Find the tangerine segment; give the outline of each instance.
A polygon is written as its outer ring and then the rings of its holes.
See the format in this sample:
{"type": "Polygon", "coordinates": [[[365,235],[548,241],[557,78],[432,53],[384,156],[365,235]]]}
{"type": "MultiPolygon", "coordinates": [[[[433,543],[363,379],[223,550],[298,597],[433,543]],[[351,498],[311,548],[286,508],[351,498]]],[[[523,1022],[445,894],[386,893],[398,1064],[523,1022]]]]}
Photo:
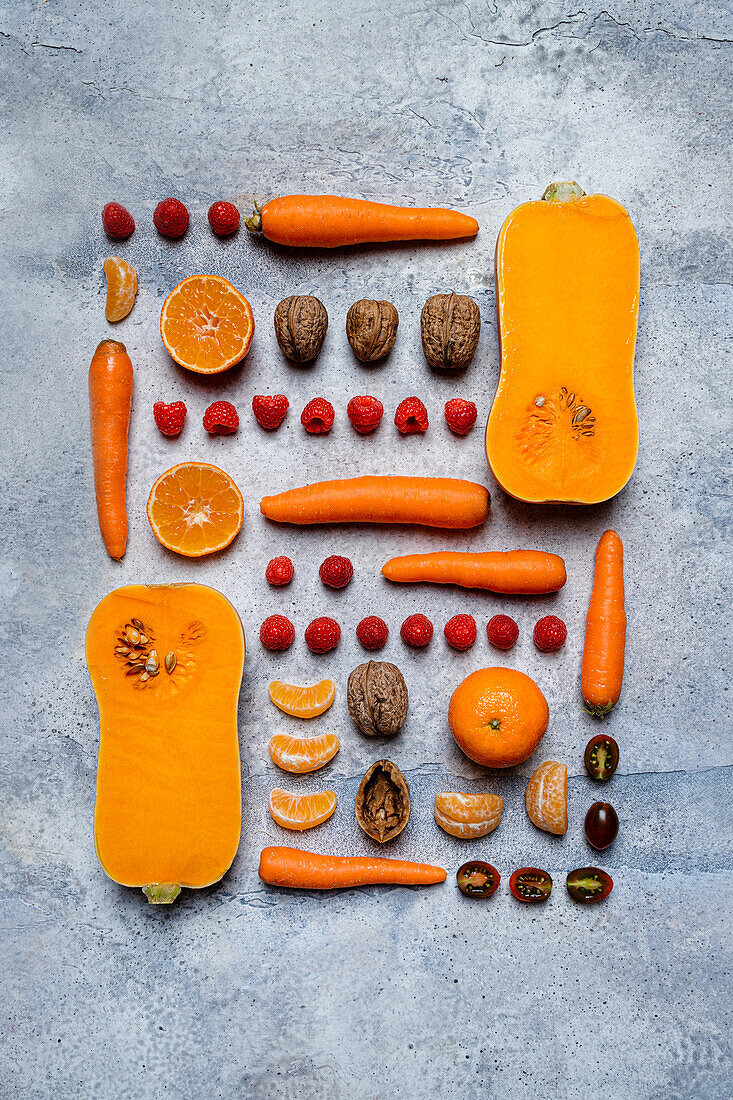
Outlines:
{"type": "Polygon", "coordinates": [[[232,284],[220,276],[208,275],[194,275],[185,279],[170,292],[162,307],[160,323],[161,339],[172,358],[182,366],[197,373],[212,374],[221,372],[240,362],[248,352],[254,331],[254,319],[250,303],[232,284]]]}
{"type": "Polygon", "coordinates": [[[138,290],[138,279],[134,268],[125,260],[117,256],[110,256],[103,261],[103,268],[107,281],[107,293],[105,311],[106,319],[110,322],[117,322],[125,318],[132,310],[138,290]]]}
{"type": "Polygon", "coordinates": [[[526,811],[531,821],[539,828],[556,835],[564,835],[568,828],[567,803],[567,766],[555,761],[545,761],[536,768],[527,785],[525,796],[526,811]]]}
{"type": "Polygon", "coordinates": [[[503,798],[493,794],[468,794],[456,792],[443,792],[436,795],[434,813],[437,824],[450,835],[465,839],[471,839],[484,836],[493,831],[500,823],[503,807],[503,798]]]}
{"type": "Polygon", "coordinates": [[[291,773],[302,774],[320,769],[332,760],[339,750],[340,744],[336,734],[328,733],[312,738],[300,738],[284,734],[276,734],[270,740],[268,747],[271,758],[276,765],[283,770],[291,773]]]}
{"type": "Polygon", "coordinates": [[[307,795],[293,795],[280,788],[274,788],[269,795],[269,811],[273,819],[282,827],[290,830],[301,831],[314,827],[326,821],[335,811],[337,800],[335,792],[329,790],[307,795]]]}
{"type": "Polygon", "coordinates": [[[470,674],[453,692],[449,706],[449,724],[455,741],[469,758],[484,766],[500,768],[512,767],[528,759],[536,749],[547,728],[549,717],[548,704],[541,690],[530,677],[516,670],[499,667],[478,670],[470,674]]]}
{"type": "Polygon", "coordinates": [[[216,466],[203,463],[182,463],[173,467],[160,476],[153,485],[147,503],[147,518],[158,541],[168,549],[187,557],[199,557],[224,548],[232,541],[241,528],[244,516],[244,503],[241,492],[231,477],[216,466]]]}
{"type": "Polygon", "coordinates": [[[330,707],[335,697],[335,685],[332,680],[324,679],[314,685],[304,686],[293,685],[278,681],[272,681],[269,686],[269,695],[272,702],[283,712],[296,717],[305,718],[311,718],[320,715],[330,707]]]}

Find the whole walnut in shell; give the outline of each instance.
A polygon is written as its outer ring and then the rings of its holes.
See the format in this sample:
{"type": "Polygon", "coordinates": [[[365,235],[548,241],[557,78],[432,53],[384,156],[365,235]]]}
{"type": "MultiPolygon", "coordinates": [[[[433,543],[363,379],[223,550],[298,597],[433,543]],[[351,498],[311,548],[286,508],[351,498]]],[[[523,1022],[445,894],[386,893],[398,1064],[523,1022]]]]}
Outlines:
{"type": "Polygon", "coordinates": [[[320,351],[325,338],[328,322],[327,312],[320,300],[313,296],[305,295],[295,295],[283,299],[277,306],[274,316],[275,333],[281,350],[291,360],[298,363],[308,363],[315,359],[320,351]]]}
{"type": "Polygon", "coordinates": [[[398,311],[390,301],[362,299],[353,304],[349,309],[346,320],[347,338],[357,358],[362,362],[375,362],[385,357],[392,349],[395,342],[399,319],[398,311]]]}
{"type": "Polygon", "coordinates": [[[428,364],[435,369],[462,369],[468,366],[476,350],[478,342],[481,322],[479,307],[472,298],[452,292],[433,295],[426,301],[421,314],[421,332],[423,349],[428,364]]]}
{"type": "Polygon", "coordinates": [[[355,807],[357,822],[366,834],[380,843],[392,840],[402,832],[409,820],[411,808],[409,787],[401,770],[389,760],[379,760],[364,775],[357,793],[355,807]]]}
{"type": "Polygon", "coordinates": [[[403,677],[397,666],[387,662],[370,661],[356,667],[349,676],[347,688],[347,702],[350,716],[361,732],[368,736],[389,736],[399,732],[406,718],[409,704],[407,688],[403,677]]]}

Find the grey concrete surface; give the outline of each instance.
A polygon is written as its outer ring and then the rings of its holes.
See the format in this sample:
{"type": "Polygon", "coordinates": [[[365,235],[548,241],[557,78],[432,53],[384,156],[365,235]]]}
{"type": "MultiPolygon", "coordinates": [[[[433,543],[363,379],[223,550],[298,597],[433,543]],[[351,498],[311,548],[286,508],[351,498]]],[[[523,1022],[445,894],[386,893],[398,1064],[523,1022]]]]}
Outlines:
{"type": "Polygon", "coordinates": [[[449,1098],[480,1090],[502,1098],[724,1098],[733,1094],[730,1054],[731,757],[726,629],[730,611],[729,474],[730,190],[730,5],[620,0],[605,9],[568,3],[270,2],[0,2],[0,9],[2,296],[2,797],[2,1097],[449,1098]],[[460,536],[411,530],[280,530],[267,525],[256,507],[262,494],[341,471],[451,473],[490,482],[479,427],[465,440],[448,435],[441,406],[453,394],[476,399],[484,419],[498,378],[492,251],[502,218],[554,178],[574,178],[627,204],[642,242],[643,280],[637,371],[642,446],[634,479],[618,498],[600,508],[527,508],[493,490],[493,515],[484,529],[460,536]],[[240,715],[245,831],[226,880],[161,911],[105,878],[94,856],[92,825],[98,723],[83,656],[83,630],[97,600],[122,583],[189,579],[218,586],[240,610],[249,643],[240,715]],[[338,681],[338,701],[317,728],[339,732],[342,752],[323,774],[296,782],[303,791],[331,785],[340,799],[333,821],[293,842],[342,853],[370,851],[351,814],[356,786],[366,767],[385,751],[402,766],[413,789],[413,819],[390,853],[444,862],[450,879],[432,890],[370,889],[317,896],[264,889],[255,872],[260,846],[286,839],[265,810],[270,786],[289,784],[268,759],[267,738],[288,725],[265,698],[270,677],[308,681],[326,674],[338,681]],[[582,770],[582,747],[596,727],[578,706],[579,661],[595,541],[607,525],[619,529],[627,549],[629,640],[624,700],[607,725],[622,747],[622,766],[607,791],[622,819],[620,838],[601,860],[617,883],[606,905],[580,909],[564,893],[564,873],[595,859],[582,836],[582,816],[597,792],[582,770]],[[476,214],[482,231],[472,244],[355,249],[330,255],[282,251],[245,234],[223,244],[209,234],[205,209],[219,196],[251,200],[297,190],[456,206],[476,214]],[[112,250],[132,260],[141,278],[136,308],[113,332],[126,342],[136,369],[129,480],[130,541],[123,565],[106,558],[96,528],[88,442],[86,376],[92,349],[107,334],[101,261],[112,250]],[[426,547],[506,548],[539,545],[565,555],[570,582],[555,599],[514,602],[521,642],[505,659],[489,651],[483,626],[506,602],[473,592],[387,588],[378,568],[393,553],[426,547]],[[455,750],[446,727],[447,696],[467,671],[491,663],[515,664],[537,679],[550,700],[551,727],[534,761],[506,776],[486,776],[455,750]],[[252,301],[258,329],[248,361],[222,379],[199,381],[172,365],[158,339],[159,306],[176,281],[204,269],[228,276],[252,301]],[[218,462],[236,478],[247,500],[245,528],[227,554],[191,564],[160,549],[147,527],[143,504],[159,472],[189,457],[218,462]],[[406,729],[391,745],[367,743],[350,724],[343,699],[347,673],[362,657],[353,628],[372,609],[381,612],[393,630],[385,655],[403,667],[413,701],[406,729]],[[484,317],[478,354],[460,379],[431,376],[419,351],[419,310],[427,295],[449,287],[475,295],[484,317]],[[289,367],[276,348],[270,319],[277,300],[289,292],[316,292],[332,319],[323,355],[311,370],[289,367]],[[431,818],[434,792],[453,787],[502,793],[505,819],[492,837],[466,846],[441,834],[431,818]],[[357,366],[343,335],[347,305],[360,296],[391,297],[401,312],[398,346],[383,367],[357,366]],[[561,841],[535,831],[522,809],[525,777],[543,757],[568,762],[571,830],[561,841]],[[501,892],[487,905],[464,902],[452,877],[468,855],[488,857],[504,874],[501,892]],[[546,865],[557,885],[544,909],[521,910],[504,887],[520,864],[546,865]],[[344,417],[347,397],[365,391],[383,398],[388,415],[374,438],[356,438],[344,417]],[[179,244],[160,240],[150,222],[155,202],[172,193],[188,203],[193,225],[179,244]],[[286,655],[265,654],[256,636],[262,618],[275,610],[293,615],[299,637],[286,655]],[[205,404],[220,396],[238,404],[243,424],[236,438],[208,439],[200,426],[205,404]],[[292,413],[277,435],[261,433],[249,412],[253,393],[287,392],[292,413]],[[421,394],[432,418],[425,438],[398,438],[390,420],[399,398],[421,394]],[[344,629],[338,652],[316,660],[301,638],[314,614],[334,613],[344,629]],[[129,242],[113,249],[100,232],[100,208],[113,197],[133,210],[138,230],[129,242]],[[339,418],[330,437],[306,438],[297,417],[306,400],[320,393],[334,400],[339,418]],[[567,620],[570,638],[562,653],[542,658],[530,642],[534,620],[551,610],[567,620]],[[482,629],[477,645],[462,657],[446,649],[441,626],[457,610],[473,611],[482,629]],[[165,441],[152,425],[151,403],[185,398],[190,418],[180,441],[165,441]],[[325,592],[316,578],[319,561],[337,550],[353,557],[357,576],[344,593],[325,592]],[[430,614],[437,633],[427,652],[409,653],[399,640],[399,623],[414,609],[430,614]],[[264,565],[274,553],[290,553],[298,571],[292,588],[274,593],[263,582],[264,565]]]}

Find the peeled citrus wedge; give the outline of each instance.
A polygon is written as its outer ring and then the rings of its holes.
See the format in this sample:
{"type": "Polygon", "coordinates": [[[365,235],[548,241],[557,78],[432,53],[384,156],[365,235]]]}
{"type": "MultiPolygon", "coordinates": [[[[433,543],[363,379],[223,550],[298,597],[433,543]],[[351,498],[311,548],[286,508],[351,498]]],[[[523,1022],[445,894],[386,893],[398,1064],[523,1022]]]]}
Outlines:
{"type": "Polygon", "coordinates": [[[527,813],[531,821],[539,828],[556,835],[566,834],[568,827],[567,804],[567,766],[555,761],[546,761],[539,765],[532,775],[526,788],[525,799],[527,813]]]}
{"type": "Polygon", "coordinates": [[[271,758],[276,765],[283,770],[291,773],[302,774],[320,769],[334,758],[340,747],[339,738],[334,734],[330,733],[311,738],[299,738],[283,734],[276,734],[271,738],[268,747],[271,758]]]}
{"type": "Polygon", "coordinates": [[[280,788],[273,788],[269,798],[269,810],[272,817],[281,827],[291,830],[302,831],[316,826],[326,821],[334,813],[337,802],[336,794],[329,790],[307,795],[293,795],[280,788]]]}
{"type": "Polygon", "coordinates": [[[151,490],[147,504],[147,516],[153,532],[160,543],[172,551],[188,557],[199,557],[224,548],[232,541],[242,526],[244,515],[244,503],[241,493],[232,478],[216,466],[203,463],[181,463],[168,470],[157,479],[151,490]]]}
{"type": "Polygon", "coordinates": [[[503,808],[503,798],[493,794],[467,794],[455,792],[444,792],[436,795],[434,813],[437,824],[450,835],[465,839],[472,839],[486,835],[494,830],[500,822],[503,808]]]}
{"type": "Polygon", "coordinates": [[[162,340],[171,357],[182,366],[197,373],[212,374],[221,372],[240,362],[248,352],[254,331],[254,319],[250,303],[232,284],[220,276],[208,275],[193,275],[180,282],[166,298],[161,311],[160,330],[162,340]]]}
{"type": "Polygon", "coordinates": [[[335,685],[332,680],[324,679],[314,685],[306,686],[291,685],[280,681],[272,681],[269,686],[269,695],[272,702],[282,711],[293,716],[303,718],[310,718],[320,715],[332,705],[335,695],[335,685]]]}
{"type": "Polygon", "coordinates": [[[110,322],[117,322],[125,318],[132,310],[138,290],[138,279],[134,268],[125,260],[117,256],[110,256],[103,261],[103,268],[107,281],[107,293],[105,309],[106,319],[110,322]]]}

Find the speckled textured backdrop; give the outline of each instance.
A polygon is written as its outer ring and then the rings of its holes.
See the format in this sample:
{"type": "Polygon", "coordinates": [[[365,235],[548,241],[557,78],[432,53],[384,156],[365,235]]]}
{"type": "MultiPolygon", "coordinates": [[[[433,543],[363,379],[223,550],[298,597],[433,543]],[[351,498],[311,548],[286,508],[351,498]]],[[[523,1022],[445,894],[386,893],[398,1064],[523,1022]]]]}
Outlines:
{"type": "Polygon", "coordinates": [[[730,1055],[730,732],[724,625],[730,611],[727,456],[730,361],[723,358],[730,310],[730,5],[620,0],[607,10],[560,3],[455,3],[226,0],[107,3],[0,1],[3,160],[0,169],[3,310],[2,677],[2,1097],[445,1098],[480,1089],[501,1097],[725,1098],[733,1094],[730,1055]],[[496,493],[486,528],[460,536],[411,530],[291,530],[268,527],[256,507],[262,494],[338,472],[452,473],[489,482],[479,427],[465,440],[449,436],[441,406],[453,394],[476,399],[484,419],[498,378],[492,251],[502,218],[554,178],[574,178],[627,204],[640,236],[644,266],[636,380],[642,430],[639,463],[629,487],[613,502],[593,509],[529,508],[496,493]],[[238,855],[224,882],[160,911],[103,876],[91,840],[98,716],[83,657],[84,626],[97,600],[120,583],[187,579],[216,585],[237,605],[250,643],[239,712],[245,825],[238,855]],[[269,787],[283,782],[265,751],[271,732],[290,727],[265,698],[270,677],[308,680],[328,674],[340,685],[336,704],[320,724],[343,738],[335,764],[297,787],[333,786],[340,799],[335,819],[299,842],[344,853],[370,850],[351,816],[356,785],[367,766],[385,751],[404,769],[413,791],[413,819],[390,853],[445,862],[450,880],[430,890],[370,889],[318,896],[264,889],[255,872],[260,846],[284,839],[265,811],[269,787]],[[582,816],[597,792],[582,770],[582,749],[595,726],[578,706],[579,661],[595,540],[611,524],[626,541],[629,637],[624,701],[606,726],[622,745],[622,767],[608,790],[622,821],[620,837],[601,862],[615,875],[614,895],[603,907],[576,908],[563,889],[564,872],[593,859],[582,835],[582,816]],[[473,244],[356,249],[331,255],[285,252],[241,234],[225,244],[210,236],[205,211],[213,198],[237,196],[244,212],[254,198],[300,190],[460,206],[481,221],[473,244]],[[96,528],[88,443],[86,374],[93,347],[110,332],[103,315],[101,206],[113,197],[129,205],[139,228],[118,250],[139,269],[141,291],[133,313],[113,333],[127,343],[136,371],[129,479],[130,542],[123,565],[106,558],[96,528]],[[565,555],[570,582],[555,599],[514,602],[521,642],[506,659],[489,650],[482,627],[505,603],[487,594],[389,588],[377,572],[391,554],[426,547],[506,548],[533,544],[565,555]],[[534,675],[550,699],[551,727],[534,761],[504,777],[486,777],[455,750],[445,726],[448,694],[468,670],[499,661],[534,675]],[[219,380],[197,381],[170,363],[157,336],[162,298],[185,275],[206,270],[229,276],[251,299],[259,328],[248,361],[219,380]],[[235,476],[248,502],[245,527],[229,553],[193,564],[162,551],[148,530],[143,506],[154,477],[185,458],[214,460],[235,476]],[[362,656],[353,633],[359,617],[376,609],[393,629],[385,655],[403,667],[413,701],[407,727],[389,746],[363,740],[345,715],[344,679],[362,656]],[[484,318],[478,354],[463,378],[432,377],[419,350],[419,309],[429,293],[452,288],[474,295],[484,318]],[[502,891],[487,905],[463,901],[451,878],[467,854],[486,856],[506,877],[518,864],[546,865],[557,880],[549,905],[526,911],[502,891]],[[289,292],[317,293],[332,319],[323,355],[311,370],[283,362],[270,323],[275,303],[289,292]],[[343,335],[347,306],[359,296],[392,297],[402,316],[395,354],[376,370],[356,365],[343,335]],[[505,819],[491,838],[466,846],[443,835],[431,820],[433,795],[445,787],[501,792],[505,819]],[[571,831],[561,841],[535,831],[522,809],[526,775],[544,757],[568,761],[571,831]],[[150,222],[156,200],[173,193],[189,204],[193,225],[181,243],[161,241],[150,222]],[[349,395],[376,393],[389,413],[374,438],[356,438],[344,416],[349,395]],[[425,438],[398,438],[390,420],[397,401],[414,392],[426,399],[432,422],[425,438]],[[315,613],[336,614],[345,635],[335,656],[313,658],[301,635],[315,613]],[[277,610],[293,616],[299,637],[287,655],[265,654],[256,635],[262,618],[277,610]],[[293,409],[278,435],[265,435],[250,417],[253,393],[287,392],[293,409]],[[243,420],[236,438],[208,439],[200,426],[204,406],[219,396],[236,402],[243,420]],[[542,658],[530,643],[534,620],[548,611],[567,619],[570,639],[561,654],[542,658]],[[446,649],[441,626],[457,610],[473,611],[483,631],[475,648],[461,657],[446,649]],[[303,403],[319,393],[334,400],[339,418],[329,437],[307,438],[297,419],[303,403]],[[165,441],[152,426],[151,403],[185,398],[190,418],[180,441],[165,441]],[[336,550],[353,557],[357,576],[344,593],[325,592],[316,578],[319,561],[336,550]],[[398,639],[401,618],[417,609],[433,617],[437,633],[429,650],[410,654],[398,639]],[[289,590],[268,590],[262,571],[274,553],[290,553],[298,574],[289,590]]]}

